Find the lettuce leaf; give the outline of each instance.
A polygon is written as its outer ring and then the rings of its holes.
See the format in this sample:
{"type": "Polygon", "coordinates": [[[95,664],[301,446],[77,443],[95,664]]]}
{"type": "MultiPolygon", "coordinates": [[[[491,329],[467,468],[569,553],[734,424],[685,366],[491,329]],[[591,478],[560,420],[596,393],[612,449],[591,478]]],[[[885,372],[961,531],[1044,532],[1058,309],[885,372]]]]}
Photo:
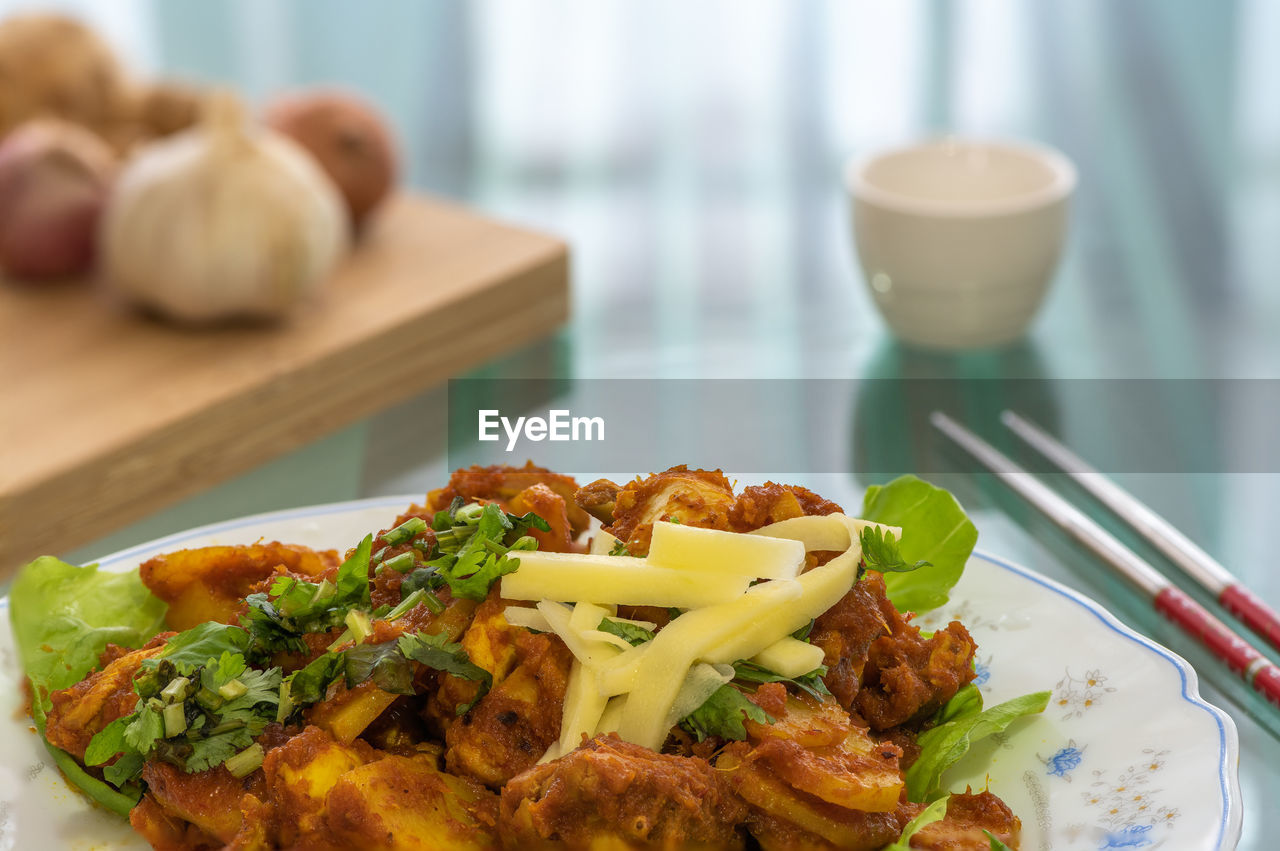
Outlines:
{"type": "MultiPolygon", "coordinates": [[[[136,571],[117,573],[99,571],[97,565],[78,567],[45,555],[26,565],[15,580],[10,593],[10,620],[22,665],[32,685],[32,716],[43,738],[46,716],[51,706],[49,694],[77,683],[98,665],[99,656],[109,642],[136,649],[161,631],[167,606],[148,592],[136,571]]],[[[95,801],[125,818],[140,798],[140,789],[130,786],[118,791],[85,771],[72,756],[46,742],[47,749],[66,777],[95,801]]]]}
{"type": "Polygon", "coordinates": [[[990,841],[990,851],[1011,851],[1011,849],[997,837],[988,830],[983,829],[983,833],[987,836],[990,841]]]}
{"type": "Polygon", "coordinates": [[[908,799],[913,802],[923,802],[942,794],[942,774],[968,752],[973,743],[1004,730],[1016,719],[1043,712],[1052,694],[1047,690],[1017,697],[983,711],[977,690],[967,691],[962,689],[940,712],[939,717],[949,719],[920,734],[916,740],[922,753],[905,773],[908,799]]]}
{"type": "Polygon", "coordinates": [[[949,800],[949,796],[945,796],[933,802],[923,810],[905,826],[899,839],[887,847],[882,851],[911,851],[910,841],[913,836],[926,826],[944,818],[949,800]]]}
{"type": "Polygon", "coordinates": [[[136,649],[162,630],[167,606],[151,594],[134,571],[123,573],[101,572],[96,565],[78,567],[45,555],[25,566],[14,582],[10,595],[10,619],[22,665],[31,682],[34,698],[32,708],[38,727],[43,731],[44,718],[50,706],[48,693],[69,687],[83,679],[96,665],[108,642],[136,649]]]}
{"type": "Polygon", "coordinates": [[[909,564],[922,561],[928,563],[908,572],[884,574],[888,597],[901,611],[924,612],[946,604],[950,590],[960,578],[978,537],[978,531],[951,493],[910,475],[900,477],[885,485],[872,485],[865,494],[862,518],[874,522],[901,527],[903,531],[898,547],[902,559],[909,564]]]}

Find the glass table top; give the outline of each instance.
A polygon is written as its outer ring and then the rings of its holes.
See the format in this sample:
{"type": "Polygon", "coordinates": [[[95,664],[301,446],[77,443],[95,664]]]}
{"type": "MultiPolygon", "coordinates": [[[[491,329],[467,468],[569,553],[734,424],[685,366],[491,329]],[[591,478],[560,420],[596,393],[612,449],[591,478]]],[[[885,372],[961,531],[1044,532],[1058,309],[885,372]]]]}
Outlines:
{"type": "MultiPolygon", "coordinates": [[[[488,364],[470,378],[829,379],[1035,379],[1055,388],[1064,380],[1280,379],[1280,118],[1273,87],[1280,74],[1280,5],[1264,2],[926,2],[757,2],[616,2],[301,2],[175,4],[130,0],[114,4],[66,3],[101,25],[142,69],[231,84],[260,101],[281,88],[330,82],[357,88],[381,106],[398,130],[409,184],[567,239],[573,253],[573,320],[554,337],[488,364]],[[898,345],[879,318],[854,258],[841,171],[848,157],[894,142],[948,133],[1038,140],[1063,150],[1080,170],[1068,242],[1052,291],[1025,340],[1005,349],[959,354],[926,352],[898,345]]],[[[438,387],[67,556],[80,560],[204,522],[276,508],[391,493],[422,493],[448,476],[448,392],[438,387]]],[[[1244,848],[1263,848],[1280,826],[1280,710],[1257,702],[1185,638],[1158,620],[1140,599],[990,478],[959,471],[934,476],[973,509],[985,549],[1034,568],[1103,602],[1125,621],[1187,657],[1200,672],[1205,695],[1231,713],[1240,728],[1245,815],[1244,848]]],[[[1280,472],[1232,455],[1234,447],[1274,436],[1280,410],[1247,405],[1199,412],[1202,428],[1186,434],[1169,422],[1175,445],[1209,446],[1231,461],[1215,468],[1119,471],[1116,478],[1226,564],[1267,601],[1280,607],[1272,534],[1280,496],[1280,472]]],[[[838,501],[853,502],[871,477],[853,472],[799,476],[838,501]]],[[[1071,409],[1057,423],[1065,440],[1099,426],[1089,410],[1071,409]]],[[[1104,524],[1134,542],[1106,513],[1062,487],[1104,524]]],[[[1115,427],[1118,455],[1148,439],[1115,427]]],[[[854,432],[851,411],[817,428],[854,432]]]]}

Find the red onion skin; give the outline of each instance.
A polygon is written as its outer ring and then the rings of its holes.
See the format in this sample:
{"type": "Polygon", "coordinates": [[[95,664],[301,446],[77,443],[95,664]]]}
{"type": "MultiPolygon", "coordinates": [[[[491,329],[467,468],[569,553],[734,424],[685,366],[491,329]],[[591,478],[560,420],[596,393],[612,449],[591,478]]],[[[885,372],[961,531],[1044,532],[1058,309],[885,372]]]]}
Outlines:
{"type": "Polygon", "coordinates": [[[76,135],[79,129],[45,124],[26,125],[13,132],[0,147],[0,267],[8,276],[31,281],[81,276],[91,270],[95,260],[98,221],[108,193],[111,158],[106,146],[86,131],[83,136],[76,135]]]}
{"type": "Polygon", "coordinates": [[[313,155],[342,194],[355,229],[359,231],[370,215],[391,191],[396,181],[398,161],[393,138],[386,120],[367,102],[355,94],[334,89],[320,89],[278,97],[266,110],[264,120],[269,127],[290,137],[313,155]]]}

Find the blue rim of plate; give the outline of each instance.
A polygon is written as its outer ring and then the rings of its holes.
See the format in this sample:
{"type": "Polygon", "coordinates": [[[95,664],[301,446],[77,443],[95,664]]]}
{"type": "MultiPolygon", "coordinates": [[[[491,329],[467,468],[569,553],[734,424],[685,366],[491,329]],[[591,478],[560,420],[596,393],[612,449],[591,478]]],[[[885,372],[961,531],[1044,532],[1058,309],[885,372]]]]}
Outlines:
{"type": "MultiPolygon", "coordinates": [[[[1180,677],[1182,698],[1185,702],[1206,712],[1215,722],[1219,735],[1219,791],[1221,796],[1222,814],[1215,842],[1219,851],[1229,851],[1237,846],[1242,830],[1242,812],[1237,770],[1239,745],[1237,730],[1233,720],[1222,710],[1206,701],[1199,695],[1197,673],[1186,660],[1149,638],[1135,631],[1091,598],[1029,569],[976,548],[973,557],[1018,575],[1084,608],[1096,617],[1103,626],[1165,660],[1176,669],[1180,677]]],[[[234,530],[252,524],[293,520],[381,507],[400,508],[416,502],[421,495],[391,495],[307,506],[267,512],[219,521],[179,532],[121,550],[99,559],[98,565],[106,567],[133,559],[144,553],[167,549],[192,539],[234,530]]],[[[0,602],[0,607],[7,608],[8,600],[6,595],[0,602]]]]}

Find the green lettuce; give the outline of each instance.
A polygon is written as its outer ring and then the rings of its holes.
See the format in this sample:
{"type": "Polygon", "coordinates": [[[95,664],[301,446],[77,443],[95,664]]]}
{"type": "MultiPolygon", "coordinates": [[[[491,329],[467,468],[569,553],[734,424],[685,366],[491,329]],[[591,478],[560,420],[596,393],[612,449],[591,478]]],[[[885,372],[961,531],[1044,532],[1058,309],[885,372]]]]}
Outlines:
{"type": "MultiPolygon", "coordinates": [[[[43,737],[46,716],[51,706],[49,694],[80,682],[96,665],[108,642],[137,649],[162,629],[167,606],[145,588],[136,571],[117,573],[99,571],[97,565],[78,567],[45,555],[28,564],[14,581],[10,595],[10,621],[21,661],[32,688],[32,716],[43,737]]],[[[70,755],[49,745],[52,757],[67,777],[93,799],[112,811],[125,816],[138,800],[136,788],[120,792],[85,772],[70,755]]]]}
{"type": "Polygon", "coordinates": [[[990,841],[990,851],[1011,851],[1011,849],[997,837],[988,830],[984,829],[983,833],[987,836],[990,841]]]}
{"type": "Polygon", "coordinates": [[[913,836],[926,826],[945,818],[949,796],[938,799],[929,805],[907,824],[898,840],[886,847],[883,851],[911,851],[910,841],[913,836]]]}
{"type": "Polygon", "coordinates": [[[137,572],[117,573],[99,571],[97,565],[78,567],[45,555],[28,564],[14,581],[10,595],[10,620],[24,670],[30,679],[34,696],[32,711],[41,730],[49,705],[48,693],[79,683],[96,665],[108,642],[135,649],[143,645],[162,629],[167,607],[144,586],[137,572]]]}
{"type": "Polygon", "coordinates": [[[984,710],[977,688],[970,684],[958,692],[939,713],[935,720],[942,723],[918,735],[917,742],[921,749],[920,755],[905,773],[908,799],[915,803],[930,800],[942,794],[942,774],[964,756],[975,742],[1002,731],[1020,717],[1041,713],[1046,707],[1051,695],[1047,690],[1018,697],[984,710]]]}
{"type": "Polygon", "coordinates": [[[877,523],[901,527],[903,532],[897,548],[905,563],[928,562],[908,572],[886,572],[884,576],[889,599],[902,611],[924,612],[946,604],[950,590],[960,578],[978,537],[977,529],[951,493],[910,475],[900,477],[885,485],[872,485],[865,493],[862,518],[877,523]]]}

